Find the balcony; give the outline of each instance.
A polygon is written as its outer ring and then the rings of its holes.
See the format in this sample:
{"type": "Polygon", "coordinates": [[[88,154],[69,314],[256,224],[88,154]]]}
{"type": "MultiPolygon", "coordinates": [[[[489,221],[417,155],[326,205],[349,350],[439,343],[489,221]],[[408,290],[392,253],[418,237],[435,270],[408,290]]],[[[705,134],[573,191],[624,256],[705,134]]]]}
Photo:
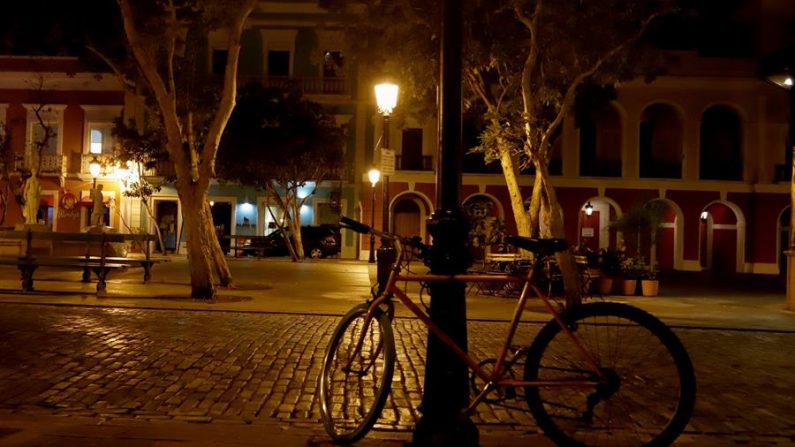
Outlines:
{"type": "Polygon", "coordinates": [[[154,184],[161,184],[167,182],[173,182],[176,178],[176,171],[173,163],[169,160],[158,160],[152,168],[146,170],[141,177],[145,177],[148,182],[154,184]]]}
{"type": "Polygon", "coordinates": [[[409,158],[405,158],[401,155],[397,154],[395,158],[395,170],[408,171],[433,171],[433,157],[429,155],[424,155],[419,158],[415,157],[409,158]]]}
{"type": "Polygon", "coordinates": [[[266,88],[276,88],[285,89],[296,88],[304,94],[343,95],[350,95],[350,86],[347,78],[317,77],[292,77],[270,76],[260,80],[266,88]]]}
{"type": "MultiPolygon", "coordinates": [[[[67,156],[60,154],[41,154],[39,175],[65,177],[67,170],[67,156]]],[[[16,170],[27,170],[31,163],[31,158],[30,154],[26,154],[24,159],[18,159],[15,166],[16,170]]]]}

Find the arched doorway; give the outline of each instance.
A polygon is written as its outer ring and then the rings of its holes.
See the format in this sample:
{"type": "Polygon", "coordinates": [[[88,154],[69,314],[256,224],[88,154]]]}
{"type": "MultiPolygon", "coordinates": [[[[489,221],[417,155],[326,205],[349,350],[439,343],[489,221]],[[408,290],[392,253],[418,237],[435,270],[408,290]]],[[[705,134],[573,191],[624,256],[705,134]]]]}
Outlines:
{"type": "Polygon", "coordinates": [[[700,227],[701,239],[700,255],[702,268],[718,274],[733,274],[737,272],[738,249],[738,217],[730,207],[723,203],[716,202],[707,206],[702,214],[700,227]]]}
{"type": "Polygon", "coordinates": [[[423,213],[420,204],[415,198],[407,197],[403,197],[394,204],[392,213],[393,219],[393,228],[395,233],[404,236],[411,236],[418,235],[422,236],[424,233],[422,226],[422,217],[423,213]]]}

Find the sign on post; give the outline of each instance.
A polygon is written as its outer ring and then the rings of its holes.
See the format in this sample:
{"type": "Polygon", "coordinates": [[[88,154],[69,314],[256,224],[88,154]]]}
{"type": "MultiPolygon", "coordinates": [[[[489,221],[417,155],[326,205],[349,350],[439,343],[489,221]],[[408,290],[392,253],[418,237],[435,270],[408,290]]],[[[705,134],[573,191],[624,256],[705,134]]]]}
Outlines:
{"type": "Polygon", "coordinates": [[[395,173],[395,151],[388,149],[381,149],[381,167],[380,165],[381,174],[385,176],[394,175],[395,173]]]}

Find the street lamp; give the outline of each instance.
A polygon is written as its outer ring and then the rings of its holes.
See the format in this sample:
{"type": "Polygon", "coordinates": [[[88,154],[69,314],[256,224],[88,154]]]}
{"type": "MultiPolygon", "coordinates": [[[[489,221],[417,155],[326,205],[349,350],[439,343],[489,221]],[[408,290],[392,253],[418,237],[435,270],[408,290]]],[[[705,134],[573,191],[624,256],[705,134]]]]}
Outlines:
{"type": "MultiPolygon", "coordinates": [[[[375,92],[377,107],[383,118],[383,133],[381,159],[381,167],[383,179],[382,190],[382,229],[386,232],[390,230],[389,225],[390,218],[389,207],[389,175],[394,169],[394,152],[390,150],[389,135],[389,118],[397,104],[398,86],[388,82],[375,85],[375,92]]],[[[377,281],[379,294],[384,291],[385,285],[389,278],[391,267],[396,259],[396,252],[389,241],[382,239],[378,252],[377,281]]]]}
{"type": "MultiPolygon", "coordinates": [[[[380,177],[380,172],[377,168],[372,168],[368,173],[368,177],[371,184],[372,193],[371,208],[371,227],[375,227],[375,212],[376,196],[375,187],[380,177]]],[[[370,238],[369,263],[375,263],[375,236],[371,231],[370,238]]]]}
{"type": "Polygon", "coordinates": [[[93,188],[96,189],[97,179],[100,172],[101,166],[95,155],[89,163],[89,172],[93,179],[93,188]]]}
{"type": "MultiPolygon", "coordinates": [[[[385,82],[375,86],[375,91],[377,107],[383,118],[383,130],[382,151],[389,150],[390,146],[389,139],[389,118],[396,106],[399,88],[396,84],[385,82]]],[[[383,202],[382,214],[383,218],[382,223],[382,231],[389,231],[389,203],[389,188],[388,171],[385,170],[383,178],[383,188],[382,192],[383,202]]],[[[384,169],[383,162],[383,154],[382,157],[382,170],[384,169]]]]}

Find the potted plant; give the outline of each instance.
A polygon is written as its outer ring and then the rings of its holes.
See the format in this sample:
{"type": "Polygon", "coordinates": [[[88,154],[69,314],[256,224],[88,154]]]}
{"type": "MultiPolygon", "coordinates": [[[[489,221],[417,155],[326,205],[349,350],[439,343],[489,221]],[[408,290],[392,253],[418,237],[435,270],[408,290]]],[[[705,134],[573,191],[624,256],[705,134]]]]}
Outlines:
{"type": "Polygon", "coordinates": [[[621,266],[624,256],[622,251],[610,248],[605,249],[600,249],[598,253],[597,263],[600,273],[597,285],[598,292],[602,295],[609,295],[612,289],[614,280],[621,272],[621,266]]]}
{"type": "Polygon", "coordinates": [[[648,252],[653,254],[657,236],[662,225],[666,207],[665,203],[659,200],[653,200],[643,205],[631,208],[618,219],[610,224],[610,228],[621,232],[625,242],[633,244],[633,250],[635,254],[631,270],[636,280],[644,276],[647,281],[658,281],[653,259],[647,265],[642,257],[644,236],[648,236],[648,252]],[[644,271],[638,270],[639,264],[643,266],[644,271]]]}
{"type": "Polygon", "coordinates": [[[641,277],[641,285],[642,295],[645,297],[653,297],[658,295],[659,289],[659,282],[657,276],[657,272],[653,267],[648,270],[644,271],[641,277]]]}
{"type": "Polygon", "coordinates": [[[636,256],[632,257],[629,257],[624,260],[622,264],[623,282],[622,291],[624,295],[635,295],[636,293],[638,280],[646,273],[646,266],[644,258],[641,256],[636,256]]]}

